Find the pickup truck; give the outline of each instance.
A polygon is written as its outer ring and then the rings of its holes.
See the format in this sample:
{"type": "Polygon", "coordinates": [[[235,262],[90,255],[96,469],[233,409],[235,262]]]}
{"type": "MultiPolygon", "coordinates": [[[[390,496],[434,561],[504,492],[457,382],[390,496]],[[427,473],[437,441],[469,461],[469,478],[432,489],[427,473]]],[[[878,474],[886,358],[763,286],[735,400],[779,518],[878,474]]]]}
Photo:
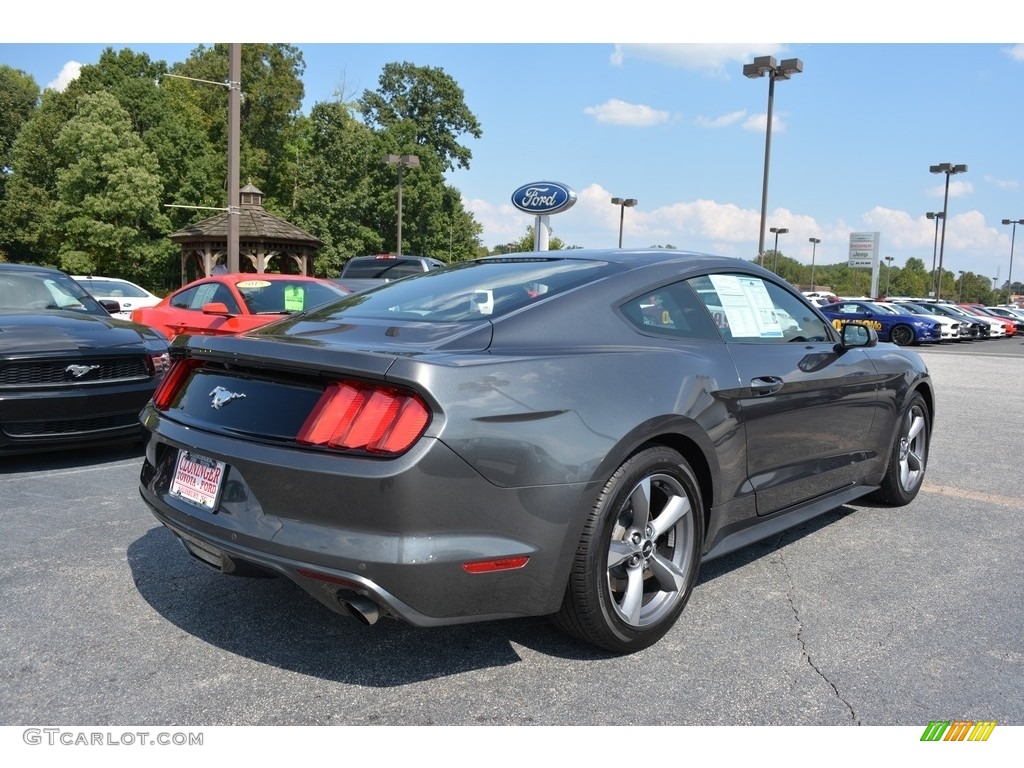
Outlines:
{"type": "Polygon", "coordinates": [[[390,281],[444,267],[445,263],[434,258],[407,255],[379,254],[351,258],[344,266],[338,278],[332,280],[353,292],[359,292],[390,281]]]}

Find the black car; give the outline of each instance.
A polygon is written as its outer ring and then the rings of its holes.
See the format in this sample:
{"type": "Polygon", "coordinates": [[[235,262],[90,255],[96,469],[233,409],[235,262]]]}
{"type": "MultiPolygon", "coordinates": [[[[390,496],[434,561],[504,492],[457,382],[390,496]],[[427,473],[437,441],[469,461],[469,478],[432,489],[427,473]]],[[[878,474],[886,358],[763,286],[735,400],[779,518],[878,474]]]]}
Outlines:
{"type": "Polygon", "coordinates": [[[142,498],[192,555],[226,573],[271,572],[291,579],[328,607],[371,624],[384,615],[427,626],[519,616],[551,615],[566,632],[605,649],[626,653],[648,646],[668,632],[686,604],[701,564],[870,493],[886,505],[910,504],[923,484],[935,405],[933,384],[918,353],[878,341],[873,329],[852,323],[838,331],[790,285],[748,261],[672,251],[614,251],[533,252],[483,259],[403,279],[237,336],[180,338],[171,345],[172,368],[141,417],[150,433],[140,478],[142,498]]]}
{"type": "Polygon", "coordinates": [[[136,440],[143,436],[138,415],[168,367],[167,340],[157,332],[114,317],[69,276],[57,270],[35,266],[4,263],[0,265],[0,455],[69,448],[81,445],[136,440]]]}

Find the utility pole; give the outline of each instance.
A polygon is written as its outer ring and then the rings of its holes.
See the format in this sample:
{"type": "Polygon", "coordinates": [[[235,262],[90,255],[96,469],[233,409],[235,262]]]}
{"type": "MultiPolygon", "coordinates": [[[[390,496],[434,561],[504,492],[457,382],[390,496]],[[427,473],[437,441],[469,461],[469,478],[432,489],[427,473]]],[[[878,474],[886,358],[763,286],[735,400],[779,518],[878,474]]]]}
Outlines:
{"type": "Polygon", "coordinates": [[[229,43],[229,54],[228,99],[229,103],[228,128],[228,173],[227,268],[230,273],[240,273],[239,242],[240,208],[240,136],[241,102],[241,43],[229,43]]]}

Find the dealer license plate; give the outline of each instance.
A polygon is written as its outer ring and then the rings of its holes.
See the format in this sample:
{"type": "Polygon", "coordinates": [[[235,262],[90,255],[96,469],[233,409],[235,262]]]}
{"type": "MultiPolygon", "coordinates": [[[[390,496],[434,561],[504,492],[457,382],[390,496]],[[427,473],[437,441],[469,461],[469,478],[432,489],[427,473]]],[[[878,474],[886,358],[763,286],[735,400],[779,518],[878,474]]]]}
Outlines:
{"type": "Polygon", "coordinates": [[[221,461],[180,449],[169,491],[173,496],[206,510],[213,511],[217,505],[226,470],[226,464],[221,461]]]}

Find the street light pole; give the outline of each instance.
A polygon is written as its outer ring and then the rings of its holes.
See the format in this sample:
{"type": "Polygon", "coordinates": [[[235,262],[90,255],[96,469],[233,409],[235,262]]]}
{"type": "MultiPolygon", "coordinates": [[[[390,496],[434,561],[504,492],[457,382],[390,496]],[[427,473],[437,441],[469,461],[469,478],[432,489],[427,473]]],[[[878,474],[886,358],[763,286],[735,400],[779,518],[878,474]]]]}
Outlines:
{"type": "Polygon", "coordinates": [[[958,303],[962,303],[963,293],[963,279],[966,271],[960,270],[959,273],[959,282],[958,303]]]}
{"type": "Polygon", "coordinates": [[[814,278],[815,266],[816,245],[822,241],[818,238],[810,237],[809,241],[812,245],[811,281],[811,291],[816,291],[814,278]]]}
{"type": "Polygon", "coordinates": [[[883,258],[887,263],[887,269],[886,292],[886,298],[888,298],[890,292],[891,274],[891,263],[895,258],[891,256],[887,256],[883,258]]]}
{"type": "Polygon", "coordinates": [[[778,274],[777,270],[778,248],[778,238],[780,234],[784,234],[789,232],[788,228],[782,228],[772,227],[769,231],[775,234],[775,241],[773,263],[772,271],[778,274]]]}
{"type": "Polygon", "coordinates": [[[950,175],[966,172],[968,169],[966,164],[959,164],[943,163],[930,166],[930,173],[944,173],[946,177],[944,199],[942,232],[939,250],[938,272],[936,282],[936,301],[941,300],[941,292],[944,246],[948,205],[948,200],[950,180],[950,175]]]}
{"type": "Polygon", "coordinates": [[[937,298],[936,293],[936,270],[938,251],[938,241],[939,221],[944,219],[944,212],[927,212],[926,217],[930,220],[935,219],[935,232],[933,246],[932,286],[931,284],[933,298],[937,298]]]}
{"type": "Polygon", "coordinates": [[[620,209],[619,235],[618,242],[618,247],[622,249],[623,234],[624,212],[624,207],[633,207],[637,205],[638,201],[636,198],[626,198],[614,197],[610,199],[612,204],[619,205],[620,209]]]}
{"type": "Polygon", "coordinates": [[[1017,224],[1024,224],[1024,219],[1013,220],[1007,219],[1002,219],[1002,225],[1013,225],[1011,239],[1011,244],[1007,294],[1007,304],[1012,304],[1011,297],[1013,288],[1012,279],[1013,260],[1014,254],[1015,230],[1017,224]]]}
{"type": "Polygon", "coordinates": [[[787,80],[794,74],[802,72],[803,68],[802,62],[795,58],[783,60],[778,65],[772,56],[758,56],[752,63],[743,65],[743,74],[748,77],[754,79],[769,75],[769,84],[763,177],[758,248],[759,261],[763,265],[768,185],[770,162],[771,139],[773,116],[774,88],[775,80],[787,80]]]}
{"type": "Polygon", "coordinates": [[[397,196],[397,255],[402,256],[402,237],[403,203],[402,191],[403,171],[407,168],[414,168],[419,166],[419,156],[407,154],[400,155],[390,154],[386,154],[383,159],[384,163],[388,165],[397,165],[398,169],[397,196]]]}

